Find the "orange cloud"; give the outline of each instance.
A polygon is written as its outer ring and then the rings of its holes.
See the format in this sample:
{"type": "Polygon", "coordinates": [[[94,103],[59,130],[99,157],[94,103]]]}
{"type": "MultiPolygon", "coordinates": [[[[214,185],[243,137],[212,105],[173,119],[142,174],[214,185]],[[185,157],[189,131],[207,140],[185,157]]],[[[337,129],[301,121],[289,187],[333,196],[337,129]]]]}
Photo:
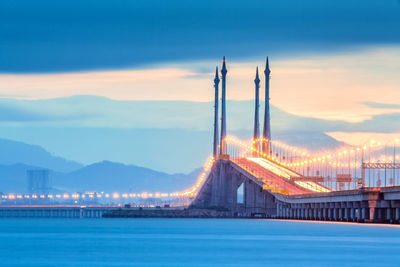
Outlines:
{"type": "MultiPolygon", "coordinates": [[[[288,112],[303,116],[333,120],[343,120],[351,122],[359,122],[370,118],[375,115],[399,111],[395,109],[378,109],[365,106],[362,102],[396,103],[395,99],[400,99],[400,91],[398,87],[400,83],[400,47],[381,47],[360,51],[354,51],[338,54],[308,56],[276,60],[272,57],[270,62],[272,71],[271,88],[271,103],[276,106],[288,112]]],[[[152,69],[90,72],[57,74],[20,75],[0,74],[0,94],[34,99],[43,98],[50,98],[84,94],[104,96],[114,99],[123,100],[170,100],[213,101],[213,89],[212,84],[215,62],[196,62],[191,64],[185,63],[180,63],[158,66],[152,69]],[[209,69],[210,73],[201,73],[196,71],[198,67],[209,69]]],[[[227,98],[238,100],[247,100],[253,98],[255,66],[258,65],[262,72],[265,62],[261,60],[257,62],[250,60],[246,62],[228,62],[227,98]]],[[[264,78],[260,85],[264,87],[264,78]]],[[[260,98],[263,99],[263,89],[260,98]]]]}

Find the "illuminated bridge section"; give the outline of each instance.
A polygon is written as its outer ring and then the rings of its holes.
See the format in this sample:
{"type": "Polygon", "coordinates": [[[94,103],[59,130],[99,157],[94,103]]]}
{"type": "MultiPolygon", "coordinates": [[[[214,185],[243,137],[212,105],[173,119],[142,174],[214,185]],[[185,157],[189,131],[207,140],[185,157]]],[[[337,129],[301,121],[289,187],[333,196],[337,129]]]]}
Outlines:
{"type": "Polygon", "coordinates": [[[316,182],[311,181],[307,181],[307,178],[303,177],[299,174],[266,158],[246,157],[248,158],[240,158],[232,159],[232,161],[256,177],[263,182],[263,188],[272,192],[284,194],[288,195],[307,194],[315,192],[331,192],[330,189],[316,182]]]}
{"type": "MultiPolygon", "coordinates": [[[[316,182],[310,181],[301,181],[302,176],[301,175],[270,160],[263,158],[248,158],[248,159],[253,161],[265,168],[278,175],[285,179],[293,180],[296,179],[294,183],[308,190],[315,192],[331,192],[331,190],[326,187],[321,185],[316,182]]],[[[302,178],[306,179],[305,177],[302,178]]]]}

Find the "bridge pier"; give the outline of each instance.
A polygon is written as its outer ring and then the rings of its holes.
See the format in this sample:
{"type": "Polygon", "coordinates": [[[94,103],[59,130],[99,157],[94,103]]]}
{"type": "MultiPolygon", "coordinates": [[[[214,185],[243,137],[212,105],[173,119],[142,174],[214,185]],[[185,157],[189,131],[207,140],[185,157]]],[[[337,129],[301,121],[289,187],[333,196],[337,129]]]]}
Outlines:
{"type": "Polygon", "coordinates": [[[262,184],[253,176],[229,160],[218,160],[214,165],[210,173],[199,192],[198,196],[190,206],[194,208],[212,208],[230,212],[232,217],[238,216],[249,217],[259,216],[268,218],[278,216],[283,217],[289,215],[285,215],[283,206],[278,206],[274,199],[273,195],[269,192],[262,189],[262,184]],[[242,183],[244,187],[243,198],[243,203],[238,203],[238,190],[242,183]]]}

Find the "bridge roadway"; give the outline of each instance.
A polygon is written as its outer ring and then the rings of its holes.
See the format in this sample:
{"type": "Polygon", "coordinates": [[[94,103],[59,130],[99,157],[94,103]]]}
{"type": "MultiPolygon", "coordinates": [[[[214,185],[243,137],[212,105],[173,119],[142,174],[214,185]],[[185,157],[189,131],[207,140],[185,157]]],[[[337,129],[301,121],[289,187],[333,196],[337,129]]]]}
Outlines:
{"type": "Polygon", "coordinates": [[[244,159],[236,160],[221,159],[215,162],[208,176],[191,205],[192,208],[215,209],[230,213],[230,217],[255,217],[316,220],[367,222],[400,223],[400,186],[380,188],[364,188],[356,190],[317,192],[300,186],[292,181],[278,175],[270,169],[264,169],[260,178],[260,170],[252,164],[247,164],[244,159]],[[264,190],[266,181],[273,184],[278,188],[284,187],[284,191],[274,190],[264,190]],[[243,184],[243,202],[238,197],[238,190],[243,184]]]}

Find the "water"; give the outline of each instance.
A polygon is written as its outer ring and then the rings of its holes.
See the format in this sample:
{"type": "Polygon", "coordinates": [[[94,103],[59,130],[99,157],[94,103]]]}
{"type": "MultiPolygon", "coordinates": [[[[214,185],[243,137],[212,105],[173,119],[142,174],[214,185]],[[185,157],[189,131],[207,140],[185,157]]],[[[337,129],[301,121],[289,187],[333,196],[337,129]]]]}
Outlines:
{"type": "Polygon", "coordinates": [[[318,223],[290,221],[221,219],[44,219],[2,218],[0,222],[0,266],[185,266],[339,266],[400,266],[400,227],[347,224],[318,223]]]}

